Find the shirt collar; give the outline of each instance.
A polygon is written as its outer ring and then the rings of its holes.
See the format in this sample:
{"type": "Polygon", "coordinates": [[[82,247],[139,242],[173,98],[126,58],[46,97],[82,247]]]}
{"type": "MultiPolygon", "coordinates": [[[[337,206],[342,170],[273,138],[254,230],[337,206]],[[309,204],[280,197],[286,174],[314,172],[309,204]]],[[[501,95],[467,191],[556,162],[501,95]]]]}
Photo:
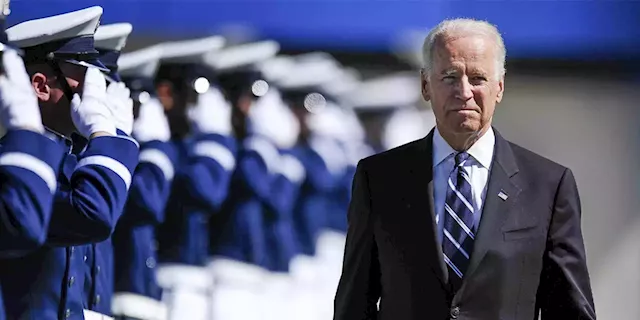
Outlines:
{"type": "MultiPolygon", "coordinates": [[[[484,167],[488,169],[492,162],[495,144],[495,135],[492,127],[490,127],[488,131],[470,147],[467,151],[474,159],[484,167]]],[[[441,135],[437,127],[436,126],[433,138],[433,154],[434,166],[438,165],[448,157],[456,152],[444,139],[441,135]]]]}

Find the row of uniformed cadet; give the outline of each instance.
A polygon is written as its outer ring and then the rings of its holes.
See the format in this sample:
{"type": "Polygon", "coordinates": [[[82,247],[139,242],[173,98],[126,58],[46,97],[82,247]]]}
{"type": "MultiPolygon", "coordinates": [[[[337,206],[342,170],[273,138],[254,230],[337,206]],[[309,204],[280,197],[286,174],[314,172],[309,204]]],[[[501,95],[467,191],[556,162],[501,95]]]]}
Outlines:
{"type": "MultiPolygon", "coordinates": [[[[0,233],[3,249],[5,235],[37,236],[30,248],[9,248],[0,263],[0,280],[8,319],[107,319],[111,316],[130,319],[330,319],[332,296],[339,275],[351,181],[356,162],[374,151],[365,144],[365,134],[353,110],[341,104],[389,110],[400,103],[388,99],[362,100],[356,89],[356,99],[339,99],[356,82],[330,56],[314,54],[292,57],[278,56],[278,43],[268,41],[226,47],[222,37],[214,37],[162,44],[119,56],[133,27],[126,23],[98,27],[102,9],[94,7],[62,15],[21,23],[7,30],[11,43],[22,48],[31,83],[22,70],[22,86],[31,86],[32,116],[36,133],[45,125],[50,139],[37,136],[50,149],[34,144],[32,158],[0,156],[0,165],[30,169],[45,181],[50,193],[39,191],[35,210],[14,210],[21,214],[32,212],[39,224],[40,230],[12,225],[16,230],[0,233]],[[29,163],[48,164],[47,171],[36,165],[29,163]],[[50,157],[33,162],[37,155],[50,157]]],[[[8,132],[3,139],[3,152],[10,149],[16,126],[6,125],[8,132]]],[[[23,61],[13,54],[19,66],[23,61]]]]}

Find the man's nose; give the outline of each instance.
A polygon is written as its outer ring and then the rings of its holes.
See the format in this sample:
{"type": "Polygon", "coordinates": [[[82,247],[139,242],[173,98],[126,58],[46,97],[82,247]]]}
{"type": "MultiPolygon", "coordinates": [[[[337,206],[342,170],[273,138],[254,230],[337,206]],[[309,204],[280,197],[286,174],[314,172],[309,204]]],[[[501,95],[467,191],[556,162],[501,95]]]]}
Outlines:
{"type": "Polygon", "coordinates": [[[469,82],[468,76],[467,78],[466,76],[461,78],[457,84],[456,89],[456,97],[461,100],[465,101],[470,100],[473,96],[472,86],[469,82]]]}

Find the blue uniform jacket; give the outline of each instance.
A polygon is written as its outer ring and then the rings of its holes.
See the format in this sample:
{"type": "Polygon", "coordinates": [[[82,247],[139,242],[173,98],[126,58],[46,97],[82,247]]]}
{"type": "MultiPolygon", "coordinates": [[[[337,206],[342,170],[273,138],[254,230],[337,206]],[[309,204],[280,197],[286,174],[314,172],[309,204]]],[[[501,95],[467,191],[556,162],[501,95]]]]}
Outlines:
{"type": "Polygon", "coordinates": [[[309,145],[304,143],[297,146],[293,151],[294,155],[298,158],[305,168],[306,174],[305,180],[301,188],[294,212],[294,225],[301,251],[304,255],[314,256],[316,251],[316,243],[321,231],[328,226],[329,222],[330,201],[332,194],[339,185],[339,180],[333,175],[324,159],[320,155],[320,154],[309,145]]]}
{"type": "Polygon", "coordinates": [[[100,136],[91,140],[83,151],[78,156],[72,152],[65,157],[58,179],[58,188],[55,195],[52,214],[45,246],[22,258],[3,262],[0,268],[0,276],[7,314],[9,319],[83,319],[84,299],[84,278],[88,251],[86,245],[106,240],[115,228],[115,224],[124,207],[132,174],[138,162],[138,144],[128,136],[100,136]]]}
{"type": "Polygon", "coordinates": [[[266,212],[265,208],[272,209],[278,207],[277,201],[274,197],[274,182],[278,175],[280,156],[278,149],[267,139],[258,135],[254,135],[244,139],[238,153],[238,167],[233,174],[230,194],[220,214],[212,218],[212,256],[219,256],[268,268],[269,262],[265,230],[265,218],[269,220],[276,217],[264,217],[268,214],[275,214],[273,209],[266,212]]]}
{"type": "MultiPolygon", "coordinates": [[[[10,130],[5,135],[0,143],[0,259],[14,258],[24,255],[42,245],[45,240],[50,219],[53,196],[57,186],[56,178],[66,149],[54,141],[41,134],[26,130],[10,130]]],[[[4,305],[0,291],[0,320],[5,320],[4,305]]],[[[0,266],[4,262],[0,260],[0,266]]]]}
{"type": "Polygon", "coordinates": [[[271,201],[267,203],[264,209],[267,213],[265,217],[265,222],[266,238],[268,254],[268,270],[276,272],[288,272],[290,262],[294,256],[301,252],[296,237],[294,228],[293,213],[294,206],[299,194],[300,188],[305,177],[305,171],[303,165],[287,150],[281,150],[281,157],[278,169],[271,190],[271,201]]]}
{"type": "Polygon", "coordinates": [[[155,277],[155,269],[157,262],[155,243],[155,227],[163,222],[165,206],[173,179],[175,171],[173,166],[176,161],[176,153],[171,143],[156,141],[151,141],[141,145],[140,162],[135,172],[125,211],[116,228],[113,238],[115,261],[115,292],[124,292],[138,294],[159,300],[161,293],[155,277]]]}
{"type": "Polygon", "coordinates": [[[165,221],[157,230],[159,245],[158,257],[161,263],[176,263],[197,266],[204,266],[208,260],[209,242],[209,218],[211,214],[219,210],[228,193],[230,178],[236,164],[235,154],[236,150],[235,140],[231,137],[214,134],[202,134],[183,141],[173,141],[178,155],[175,165],[176,173],[171,187],[171,191],[165,211],[165,221]]]}

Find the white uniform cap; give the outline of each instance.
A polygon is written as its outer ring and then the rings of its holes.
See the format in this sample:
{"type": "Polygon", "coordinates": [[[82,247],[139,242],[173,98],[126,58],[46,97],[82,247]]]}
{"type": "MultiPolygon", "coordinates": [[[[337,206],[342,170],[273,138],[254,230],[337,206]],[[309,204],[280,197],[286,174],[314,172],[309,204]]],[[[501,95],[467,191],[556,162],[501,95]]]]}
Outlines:
{"type": "Polygon", "coordinates": [[[130,23],[114,23],[116,24],[103,25],[99,26],[97,30],[94,35],[95,47],[98,49],[107,50],[120,51],[125,47],[128,36],[131,34],[133,28],[130,23]]]}
{"type": "Polygon", "coordinates": [[[362,82],[360,86],[344,96],[345,102],[355,109],[362,110],[385,110],[399,108],[413,105],[418,102],[421,96],[421,92],[420,83],[418,75],[413,72],[410,73],[400,72],[398,73],[372,79],[362,82]]]}
{"type": "Polygon", "coordinates": [[[190,63],[202,63],[207,55],[212,52],[221,49],[225,43],[225,39],[220,36],[212,36],[204,38],[171,42],[167,42],[160,44],[160,48],[162,49],[161,62],[190,63]]]}
{"type": "Polygon", "coordinates": [[[8,39],[13,45],[25,50],[24,58],[26,63],[34,61],[44,61],[55,58],[86,67],[97,67],[104,71],[109,71],[96,58],[97,52],[95,48],[93,35],[98,27],[103,10],[99,5],[84,9],[49,17],[22,22],[6,30],[8,39]]]}
{"type": "Polygon", "coordinates": [[[123,53],[118,60],[118,71],[121,76],[143,77],[150,78],[154,76],[157,70],[162,53],[162,49],[158,46],[153,46],[131,52],[123,53]]]}
{"type": "Polygon", "coordinates": [[[6,30],[10,42],[21,48],[25,48],[56,41],[61,40],[85,36],[93,36],[99,24],[100,18],[103,12],[102,8],[98,6],[88,8],[72,12],[44,18],[31,20],[20,23],[6,30]]]}
{"type": "Polygon", "coordinates": [[[298,61],[289,73],[278,81],[280,87],[284,89],[293,89],[309,87],[320,87],[340,77],[342,71],[337,64],[331,61],[323,60],[301,60],[303,61],[298,61]]]}
{"type": "Polygon", "coordinates": [[[355,69],[351,68],[346,68],[341,70],[340,75],[335,79],[327,83],[322,86],[325,91],[330,94],[334,96],[339,98],[342,96],[346,95],[359,87],[361,83],[361,76],[359,72],[355,69]]]}
{"type": "Polygon", "coordinates": [[[212,67],[218,71],[229,71],[248,66],[258,64],[276,56],[280,49],[280,45],[275,41],[268,40],[258,42],[242,44],[228,47],[221,50],[209,53],[205,59],[205,63],[212,67]]]}
{"type": "Polygon", "coordinates": [[[290,71],[294,69],[295,65],[294,59],[289,56],[280,55],[266,60],[257,64],[258,69],[264,76],[268,81],[277,82],[281,79],[285,77],[290,71]]]}

